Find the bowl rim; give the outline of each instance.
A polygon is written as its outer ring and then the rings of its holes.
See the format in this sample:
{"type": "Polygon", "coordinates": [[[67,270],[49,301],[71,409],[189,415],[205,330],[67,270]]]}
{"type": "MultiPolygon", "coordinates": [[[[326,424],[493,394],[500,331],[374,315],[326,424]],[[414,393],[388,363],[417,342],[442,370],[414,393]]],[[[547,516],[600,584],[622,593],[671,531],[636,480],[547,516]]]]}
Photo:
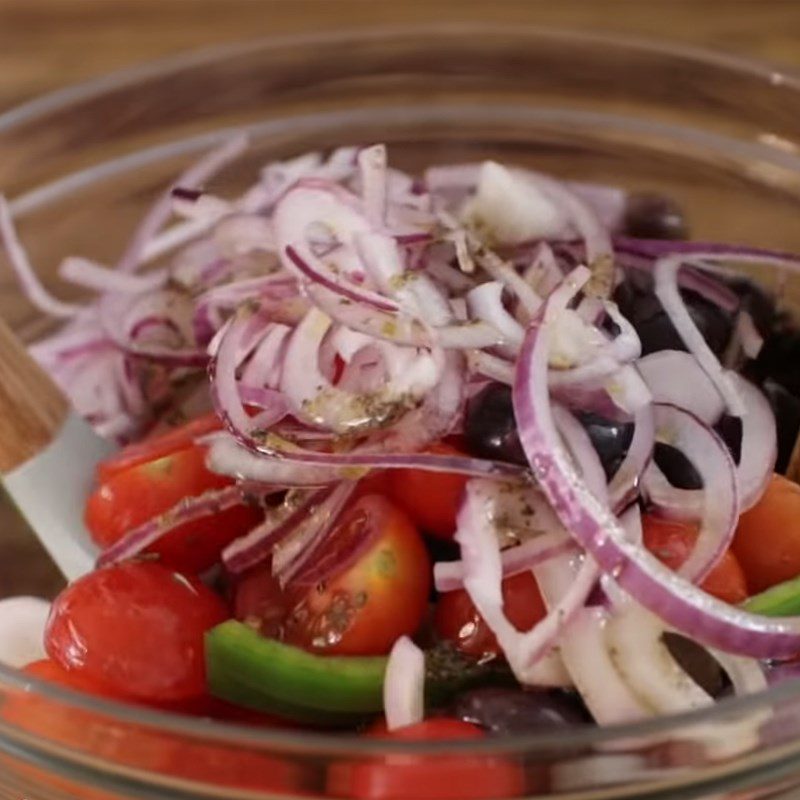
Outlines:
{"type": "MultiPolygon", "coordinates": [[[[778,705],[800,697],[800,679],[784,682],[758,694],[724,699],[709,708],[610,726],[579,725],[559,731],[466,741],[406,742],[368,738],[350,733],[259,728],[172,713],[102,699],[64,688],[0,664],[0,686],[41,696],[67,708],[87,712],[109,722],[146,727],[222,745],[239,745],[300,755],[376,755],[403,752],[432,755],[446,752],[521,755],[538,751],[545,752],[566,748],[574,749],[623,740],[641,740],[723,720],[756,710],[767,704],[778,705]]],[[[454,37],[472,34],[540,38],[571,43],[601,45],[690,60],[701,65],[744,74],[800,93],[800,70],[763,59],[744,57],[687,43],[665,42],[641,36],[523,25],[450,22],[412,25],[351,27],[331,32],[321,31],[274,35],[189,50],[150,60],[45,93],[0,113],[0,135],[75,104],[157,77],[257,51],[285,49],[319,43],[335,44],[354,40],[381,41],[385,39],[437,34],[454,37]]],[[[209,141],[213,133],[194,138],[209,141]]],[[[755,750],[745,755],[746,760],[760,753],[755,750]]]]}

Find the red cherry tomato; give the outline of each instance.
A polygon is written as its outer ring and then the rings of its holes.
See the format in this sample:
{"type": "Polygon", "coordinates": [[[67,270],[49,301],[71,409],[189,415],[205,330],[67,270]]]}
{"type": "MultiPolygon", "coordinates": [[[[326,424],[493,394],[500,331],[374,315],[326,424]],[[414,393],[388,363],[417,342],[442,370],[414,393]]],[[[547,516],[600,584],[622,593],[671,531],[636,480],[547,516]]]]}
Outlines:
{"type": "Polygon", "coordinates": [[[150,702],[180,701],[203,696],[206,688],[203,637],[205,632],[228,618],[227,609],[219,598],[199,581],[176,573],[156,563],[131,562],[102,569],[81,578],[65,589],[54,602],[47,625],[45,642],[48,655],[65,669],[79,674],[86,680],[103,684],[113,692],[150,702]]]}
{"type": "MultiPolygon", "coordinates": [[[[102,481],[86,503],[85,520],[95,542],[103,548],[109,547],[132,529],[164,513],[188,497],[192,497],[233,484],[230,478],[210,472],[205,465],[205,448],[193,443],[193,437],[210,426],[215,419],[204,418],[154,440],[134,445],[97,469],[102,481]]],[[[200,573],[214,565],[225,546],[254,527],[262,517],[259,511],[247,505],[241,505],[181,525],[150,547],[147,552],[157,554],[164,564],[182,572],[200,573]]]]}
{"type": "Polygon", "coordinates": [[[23,672],[36,678],[53,683],[72,690],[100,697],[121,701],[131,701],[129,695],[116,691],[101,681],[94,680],[81,672],[66,670],[58,663],[50,659],[43,659],[31,663],[24,668],[23,672]]]}
{"type": "Polygon", "coordinates": [[[323,550],[304,573],[298,575],[287,589],[291,610],[284,626],[285,641],[309,650],[331,654],[367,655],[388,653],[398,636],[415,633],[425,615],[431,582],[431,568],[424,543],[408,516],[381,495],[367,495],[359,499],[346,511],[323,550]],[[328,577],[320,573],[325,564],[336,565],[355,549],[355,559],[341,571],[328,577]]]}
{"type": "MultiPolygon", "coordinates": [[[[329,795],[372,800],[489,800],[493,798],[518,796],[524,789],[524,776],[519,766],[510,760],[488,755],[449,755],[427,757],[411,755],[387,755],[370,761],[336,764],[329,769],[327,785],[329,795]]],[[[440,718],[429,720],[391,732],[378,731],[369,735],[401,742],[420,741],[449,741],[480,740],[486,735],[481,729],[469,723],[454,719],[440,718]]]]}
{"type": "Polygon", "coordinates": [[[759,592],[800,575],[800,485],[779,475],[774,475],[764,494],[757,504],[741,515],[732,548],[743,568],[752,592],[759,592]]]}
{"type": "MultiPolygon", "coordinates": [[[[461,652],[478,657],[500,655],[500,649],[495,637],[482,618],[465,589],[442,593],[436,604],[434,622],[437,633],[442,639],[453,642],[461,652]]],[[[509,620],[521,631],[528,630],[546,615],[546,608],[534,576],[530,571],[526,571],[503,579],[504,610],[509,620]]]]}
{"type": "Polygon", "coordinates": [[[222,429],[222,423],[219,417],[212,412],[189,422],[175,429],[146,437],[141,441],[127,446],[117,453],[97,465],[96,472],[98,482],[104,482],[116,474],[142,464],[156,460],[177,451],[193,446],[196,439],[206,434],[222,429]]]}
{"type": "MultiPolygon", "coordinates": [[[[665,519],[651,515],[644,515],[642,519],[643,531],[643,543],[648,550],[667,566],[676,571],[685,562],[691,552],[698,535],[697,524],[665,519]]],[[[748,588],[744,573],[735,555],[729,549],[700,586],[710,594],[731,604],[737,604],[748,598],[748,588]]]]}
{"type": "MultiPolygon", "coordinates": [[[[389,470],[390,494],[409,515],[421,530],[435,537],[447,540],[453,537],[456,527],[456,518],[468,478],[462,475],[409,469],[389,470]]],[[[461,451],[446,443],[440,443],[430,448],[429,452],[446,455],[462,455],[461,451]]]]}

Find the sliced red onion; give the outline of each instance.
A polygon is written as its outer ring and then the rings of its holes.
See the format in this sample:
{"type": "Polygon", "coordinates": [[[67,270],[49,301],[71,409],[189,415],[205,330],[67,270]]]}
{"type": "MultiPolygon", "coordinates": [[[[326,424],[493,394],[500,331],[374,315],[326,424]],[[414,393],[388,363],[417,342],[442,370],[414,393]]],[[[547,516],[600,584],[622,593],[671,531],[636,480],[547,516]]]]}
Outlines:
{"type": "MultiPolygon", "coordinates": [[[[532,569],[539,564],[561,555],[573,553],[577,550],[574,541],[561,530],[539,534],[520,544],[503,550],[501,556],[503,578],[509,577],[532,569]]],[[[434,580],[437,591],[442,592],[454,591],[463,588],[465,571],[463,562],[459,560],[450,562],[439,562],[434,565],[434,580]]]]}
{"type": "Polygon", "coordinates": [[[519,361],[513,399],[521,442],[544,494],[567,529],[594,557],[602,569],[616,580],[624,590],[668,624],[700,642],[724,651],[758,657],[783,657],[800,652],[800,618],[772,619],[750,614],[713,598],[664,566],[643,548],[628,541],[626,533],[612,514],[593,497],[575,471],[561,445],[552,420],[546,382],[548,343],[552,321],[589,276],[587,269],[579,268],[553,293],[529,328],[519,361]]]}
{"type": "Polygon", "coordinates": [[[526,283],[530,284],[539,297],[545,296],[554,290],[563,279],[564,275],[549,244],[545,242],[539,242],[533,252],[530,265],[525,270],[522,276],[526,283]]]}
{"type": "Polygon", "coordinates": [[[398,245],[391,236],[374,232],[360,232],[355,237],[357,248],[368,271],[381,289],[396,299],[401,308],[405,313],[418,318],[427,326],[435,328],[448,324],[453,318],[446,298],[432,280],[424,273],[406,270],[398,245]]]}
{"type": "Polygon", "coordinates": [[[67,257],[61,264],[59,268],[59,274],[63,278],[74,283],[99,292],[142,293],[162,288],[168,277],[166,270],[159,270],[140,275],[133,275],[121,273],[110,269],[88,259],[76,257],[67,257]]]}
{"type": "Polygon", "coordinates": [[[664,516],[669,518],[687,521],[697,521],[702,517],[705,501],[703,490],[689,490],[673,487],[655,462],[651,461],[646,468],[642,480],[642,494],[653,507],[664,516]]]}
{"type": "Polygon", "coordinates": [[[272,323],[260,343],[256,346],[241,373],[241,383],[255,387],[269,387],[274,388],[279,385],[289,335],[292,330],[289,326],[277,323],[272,323]]]}
{"type": "Polygon", "coordinates": [[[433,356],[425,351],[409,350],[404,351],[386,343],[378,343],[385,348],[394,348],[389,359],[385,358],[385,362],[391,373],[402,363],[404,375],[395,372],[380,392],[370,396],[349,393],[332,384],[320,371],[318,363],[318,351],[331,325],[330,319],[316,309],[312,309],[292,333],[287,348],[280,386],[291,404],[295,416],[311,424],[343,433],[367,428],[384,423],[387,416],[392,416],[410,402],[418,402],[436,383],[440,373],[433,356]]]}
{"type": "Polygon", "coordinates": [[[367,218],[374,227],[382,227],[386,218],[387,208],[387,154],[385,145],[379,144],[359,150],[357,160],[361,179],[363,204],[367,218]]]}
{"type": "MultiPolygon", "coordinates": [[[[116,267],[121,272],[134,272],[145,259],[145,255],[153,257],[151,253],[146,253],[147,246],[168,219],[172,209],[171,189],[160,196],[139,224],[116,267]]],[[[208,153],[184,172],[174,184],[191,190],[201,185],[242,154],[248,146],[248,138],[245,133],[229,138],[217,148],[208,153]]],[[[192,220],[198,233],[205,229],[192,220]]]]}
{"type": "Polygon", "coordinates": [[[504,359],[492,355],[481,350],[470,350],[467,354],[468,363],[471,372],[481,375],[496,381],[509,385],[513,384],[514,368],[513,363],[504,359]]]}
{"type": "MultiPolygon", "coordinates": [[[[282,588],[299,577],[301,573],[305,573],[303,585],[306,589],[318,584],[331,574],[343,571],[347,566],[345,559],[355,556],[353,552],[342,554],[341,561],[337,552],[333,554],[335,561],[319,565],[315,563],[319,558],[328,537],[334,530],[339,518],[355,488],[356,484],[351,481],[346,481],[336,486],[328,497],[316,506],[296,530],[273,549],[273,574],[277,576],[282,588]],[[317,572],[316,579],[308,582],[308,571],[313,571],[324,567],[325,573],[317,572]]],[[[364,536],[374,535],[374,531],[363,530],[364,536]]],[[[364,542],[363,537],[355,546],[357,547],[364,542]]]]}
{"type": "Polygon", "coordinates": [[[414,644],[412,640],[406,636],[402,636],[395,643],[390,653],[384,681],[384,708],[387,726],[390,731],[421,722],[424,716],[425,659],[424,652],[414,644]]]}
{"type": "Polygon", "coordinates": [[[520,316],[523,321],[527,322],[532,314],[540,307],[542,301],[539,295],[524,278],[519,275],[516,271],[493,252],[476,242],[474,246],[477,251],[476,257],[485,271],[495,280],[507,287],[520,302],[520,316]]]}
{"type": "Polygon", "coordinates": [[[503,306],[503,285],[495,280],[478,285],[467,294],[467,304],[472,318],[481,320],[494,327],[508,344],[512,353],[517,349],[522,342],[524,334],[524,329],[503,306]]]}
{"type": "Polygon", "coordinates": [[[714,425],[723,414],[725,407],[722,396],[699,362],[692,354],[674,350],[665,350],[650,354],[640,359],[636,365],[652,395],[654,402],[673,405],[690,412],[707,425],[714,425]]]}
{"type": "Polygon", "coordinates": [[[660,620],[637,604],[630,602],[624,607],[615,611],[608,624],[607,638],[614,663],[621,676],[636,695],[658,714],[673,714],[713,706],[715,700],[697,684],[675,661],[662,639],[665,628],[660,620]]]}
{"type": "Polygon", "coordinates": [[[742,418],[742,433],[741,450],[737,475],[740,511],[746,511],[758,502],[765,490],[772,476],[777,456],[777,431],[775,418],[768,400],[756,386],[735,373],[728,373],[745,405],[745,412],[742,418]]]}
{"type": "Polygon", "coordinates": [[[20,669],[31,663],[47,657],[44,646],[45,628],[50,611],[50,604],[44,600],[32,597],[11,597],[0,600],[0,664],[20,669]]]}
{"type": "Polygon", "coordinates": [[[132,558],[145,550],[181,525],[204,517],[211,516],[243,503],[242,490],[237,486],[230,486],[222,489],[209,491],[199,496],[184,498],[176,505],[163,514],[133,529],[101,554],[97,561],[99,568],[132,558]]]}
{"type": "Polygon", "coordinates": [[[395,313],[399,308],[396,303],[375,292],[347,284],[340,280],[328,276],[323,272],[316,269],[307,261],[303,258],[295,247],[289,245],[285,250],[286,256],[299,272],[309,279],[321,285],[327,289],[353,302],[362,303],[380,310],[395,313]]]}
{"type": "Polygon", "coordinates": [[[238,480],[245,480],[268,485],[301,486],[322,486],[345,478],[345,469],[334,466],[312,466],[291,462],[278,457],[272,457],[262,454],[255,455],[227,435],[217,436],[212,440],[206,459],[207,466],[216,473],[229,476],[238,480]]]}
{"type": "Polygon", "coordinates": [[[10,207],[5,197],[0,194],[0,239],[8,257],[9,262],[27,299],[38,309],[44,313],[57,318],[72,318],[84,309],[81,305],[62,301],[52,296],[39,280],[18,235],[12,219],[10,207]]]}
{"type": "Polygon", "coordinates": [[[560,632],[586,600],[597,580],[598,574],[596,566],[588,559],[583,563],[553,610],[529,631],[522,633],[505,616],[502,592],[502,560],[492,521],[496,499],[497,485],[474,479],[467,484],[464,501],[458,515],[455,539],[460,545],[464,571],[464,586],[487,625],[494,634],[518,680],[525,684],[531,684],[535,679],[534,669],[541,658],[550,651],[560,632]]]}
{"type": "Polygon", "coordinates": [[[600,503],[608,504],[608,492],[605,475],[600,458],[586,430],[572,414],[561,406],[554,404],[552,408],[553,418],[555,425],[575,463],[584,483],[600,503]]]}
{"type": "Polygon", "coordinates": [[[671,405],[655,404],[656,438],[682,452],[693,465],[703,480],[704,503],[698,539],[690,556],[678,572],[695,583],[700,583],[716,565],[728,549],[733,538],[739,514],[738,496],[735,465],[725,444],[712,430],[688,412],[671,405]]]}
{"type": "Polygon", "coordinates": [[[718,359],[704,339],[702,334],[693,320],[679,292],[677,278],[684,258],[680,255],[672,255],[659,258],[654,267],[655,293],[684,343],[706,373],[723,398],[730,413],[735,416],[741,416],[744,412],[743,402],[729,376],[724,371],[718,359]]]}
{"type": "Polygon", "coordinates": [[[222,552],[222,561],[229,572],[235,575],[240,574],[261,563],[271,556],[275,547],[297,530],[334,491],[333,487],[326,487],[319,490],[307,490],[300,498],[296,497],[286,501],[278,508],[269,511],[265,520],[248,534],[235,540],[222,552]]]}
{"type": "MultiPolygon", "coordinates": [[[[608,725],[629,723],[653,716],[653,712],[637,697],[620,675],[610,653],[605,634],[609,616],[605,609],[596,606],[581,608],[559,639],[559,648],[562,658],[578,692],[598,725],[608,725]]],[[[537,578],[546,602],[553,603],[546,566],[537,571],[537,578]]]]}
{"type": "Polygon", "coordinates": [[[634,417],[634,429],[632,438],[622,462],[613,476],[608,487],[609,502],[612,509],[619,509],[636,497],[639,492],[641,481],[647,467],[651,460],[655,442],[655,416],[652,403],[647,403],[639,408],[634,417]]]}

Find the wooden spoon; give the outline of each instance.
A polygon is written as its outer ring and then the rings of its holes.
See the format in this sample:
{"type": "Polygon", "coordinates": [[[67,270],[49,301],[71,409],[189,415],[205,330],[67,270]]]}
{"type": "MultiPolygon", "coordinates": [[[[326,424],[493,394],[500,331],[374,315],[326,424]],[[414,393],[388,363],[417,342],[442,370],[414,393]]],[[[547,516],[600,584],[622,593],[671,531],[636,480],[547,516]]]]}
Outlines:
{"type": "Polygon", "coordinates": [[[0,477],[17,506],[66,578],[72,580],[92,569],[97,553],[83,522],[83,507],[93,483],[95,465],[114,451],[114,445],[98,436],[87,423],[71,410],[67,400],[45,371],[35,362],[4,321],[0,319],[0,477]]]}

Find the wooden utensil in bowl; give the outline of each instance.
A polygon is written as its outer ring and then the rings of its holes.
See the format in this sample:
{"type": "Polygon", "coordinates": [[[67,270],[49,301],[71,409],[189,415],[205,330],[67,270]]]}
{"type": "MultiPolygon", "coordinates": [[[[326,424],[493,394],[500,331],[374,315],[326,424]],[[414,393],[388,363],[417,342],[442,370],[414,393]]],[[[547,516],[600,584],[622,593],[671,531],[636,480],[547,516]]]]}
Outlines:
{"type": "Polygon", "coordinates": [[[95,465],[115,449],[114,445],[98,436],[89,425],[72,411],[67,400],[51,379],[29,354],[4,321],[0,319],[0,475],[6,490],[66,578],[71,580],[91,570],[98,554],[83,523],[83,505],[92,485],[95,465]]]}

